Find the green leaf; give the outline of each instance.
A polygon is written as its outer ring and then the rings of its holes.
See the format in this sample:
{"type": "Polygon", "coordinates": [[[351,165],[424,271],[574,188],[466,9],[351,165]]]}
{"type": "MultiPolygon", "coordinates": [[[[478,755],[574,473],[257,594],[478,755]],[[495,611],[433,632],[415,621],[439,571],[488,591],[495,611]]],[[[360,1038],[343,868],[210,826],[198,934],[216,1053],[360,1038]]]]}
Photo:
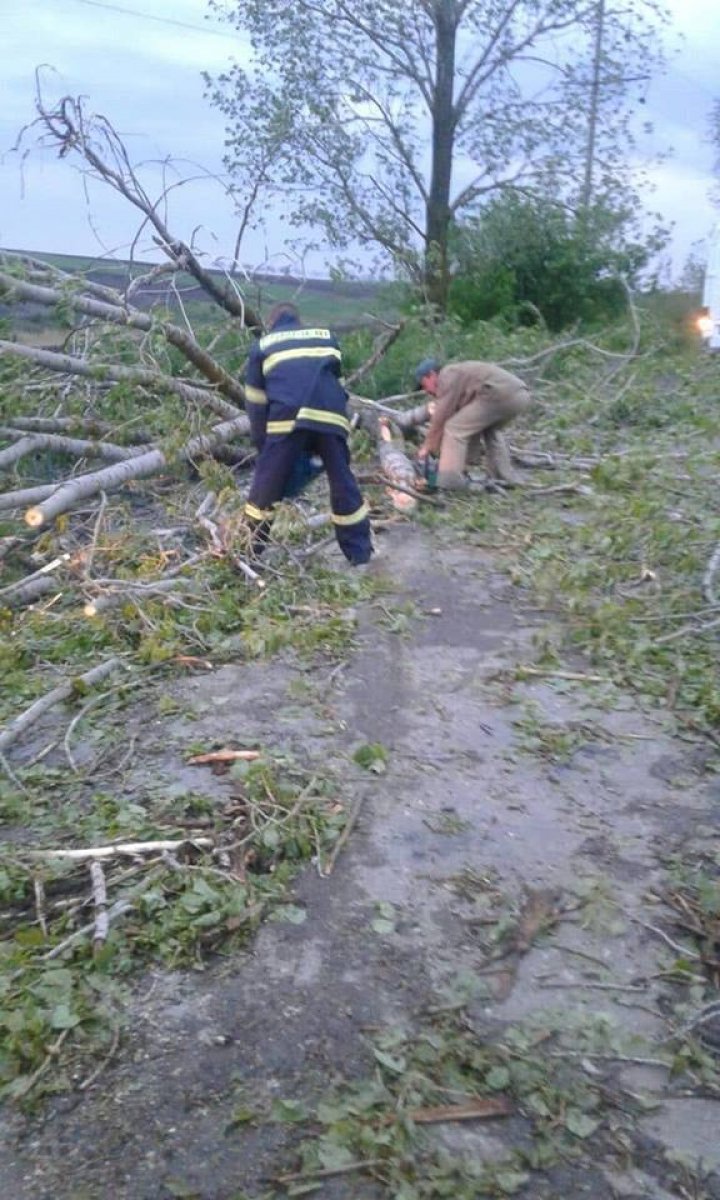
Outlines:
{"type": "Polygon", "coordinates": [[[527,1100],[527,1104],[541,1117],[548,1117],[551,1110],[543,1097],[538,1091],[530,1095],[527,1100]]]}
{"type": "Polygon", "coordinates": [[[307,918],[307,911],[303,908],[299,906],[291,904],[279,906],[273,914],[273,919],[278,922],[287,923],[298,925],[303,924],[307,918]]]}
{"type": "Polygon", "coordinates": [[[226,1125],[224,1130],[225,1134],[232,1132],[232,1130],[241,1125],[247,1124],[256,1120],[258,1115],[255,1110],[247,1106],[239,1106],[231,1112],[229,1120],[226,1125]]]}
{"type": "Polygon", "coordinates": [[[485,1077],[485,1082],[487,1086],[494,1090],[502,1090],[506,1088],[510,1081],[510,1070],[506,1067],[498,1066],[492,1068],[485,1077]]]}
{"type": "Polygon", "coordinates": [[[348,1147],[330,1140],[322,1139],[317,1147],[320,1163],[324,1169],[331,1170],[342,1168],[354,1161],[355,1156],[348,1147]]]}
{"type": "Polygon", "coordinates": [[[495,1182],[504,1194],[508,1195],[512,1195],[525,1186],[530,1177],[527,1173],[508,1170],[500,1170],[495,1176],[495,1182]]]}
{"type": "Polygon", "coordinates": [[[588,1137],[597,1130],[601,1122],[578,1109],[571,1108],[567,1112],[565,1118],[565,1125],[568,1131],[577,1137],[583,1139],[588,1137]]]}
{"type": "Polygon", "coordinates": [[[273,1101],[271,1113],[273,1121],[285,1123],[299,1123],[309,1119],[310,1113],[306,1106],[302,1101],[290,1099],[277,1098],[273,1101]]]}
{"type": "Polygon", "coordinates": [[[372,743],[360,746],[353,754],[353,761],[364,769],[371,771],[377,774],[381,774],[385,772],[388,759],[388,751],[381,743],[372,743]]]}
{"type": "Polygon", "coordinates": [[[68,1004],[62,1002],[54,1008],[51,1015],[50,1022],[52,1028],[60,1030],[69,1029],[73,1028],[80,1023],[81,1017],[76,1013],[72,1012],[68,1004]]]}
{"type": "Polygon", "coordinates": [[[376,1047],[374,1049],[374,1057],[379,1064],[395,1074],[402,1074],[406,1068],[406,1059],[401,1056],[394,1056],[376,1047]]]}

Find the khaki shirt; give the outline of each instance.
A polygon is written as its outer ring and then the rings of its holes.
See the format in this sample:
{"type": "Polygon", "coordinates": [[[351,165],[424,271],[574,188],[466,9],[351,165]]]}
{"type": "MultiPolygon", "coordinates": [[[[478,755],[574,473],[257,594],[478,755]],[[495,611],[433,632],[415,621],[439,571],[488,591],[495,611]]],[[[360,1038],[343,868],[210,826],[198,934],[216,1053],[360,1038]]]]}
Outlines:
{"type": "Polygon", "coordinates": [[[435,399],[435,408],[426,438],[427,450],[432,454],[439,453],[445,423],[462,408],[476,401],[487,400],[489,394],[494,394],[495,399],[501,398],[503,393],[514,394],[519,388],[526,389],[525,383],[515,375],[493,364],[479,361],[467,361],[446,365],[438,373],[438,387],[435,399]]]}

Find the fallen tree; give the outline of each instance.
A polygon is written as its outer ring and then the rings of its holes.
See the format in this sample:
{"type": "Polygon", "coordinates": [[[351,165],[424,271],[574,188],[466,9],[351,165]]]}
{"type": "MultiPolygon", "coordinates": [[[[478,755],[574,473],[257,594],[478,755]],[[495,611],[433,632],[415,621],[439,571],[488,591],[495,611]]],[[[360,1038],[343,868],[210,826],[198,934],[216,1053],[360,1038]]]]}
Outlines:
{"type": "Polygon", "coordinates": [[[45,500],[27,510],[24,521],[32,528],[43,525],[72,508],[84,499],[121,486],[129,481],[157,474],[175,460],[184,459],[192,461],[232,438],[249,432],[248,417],[240,416],[215,427],[209,433],[193,439],[178,450],[175,455],[157,448],[133,456],[125,461],[92,473],[74,478],[63,483],[45,500]]]}

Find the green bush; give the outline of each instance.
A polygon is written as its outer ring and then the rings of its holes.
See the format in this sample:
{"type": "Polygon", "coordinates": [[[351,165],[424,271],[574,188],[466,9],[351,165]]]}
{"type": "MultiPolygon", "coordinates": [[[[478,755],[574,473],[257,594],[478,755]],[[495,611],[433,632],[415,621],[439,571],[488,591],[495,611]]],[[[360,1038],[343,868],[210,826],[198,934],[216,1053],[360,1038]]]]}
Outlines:
{"type": "Polygon", "coordinates": [[[657,242],[633,243],[624,236],[629,216],[600,204],[579,216],[550,199],[523,197],[511,194],[490,202],[479,215],[455,231],[453,247],[454,265],[449,298],[449,311],[464,323],[501,316],[509,324],[531,325],[540,323],[555,331],[576,324],[591,325],[618,318],[627,303],[623,278],[632,281],[657,247],[657,242]]]}

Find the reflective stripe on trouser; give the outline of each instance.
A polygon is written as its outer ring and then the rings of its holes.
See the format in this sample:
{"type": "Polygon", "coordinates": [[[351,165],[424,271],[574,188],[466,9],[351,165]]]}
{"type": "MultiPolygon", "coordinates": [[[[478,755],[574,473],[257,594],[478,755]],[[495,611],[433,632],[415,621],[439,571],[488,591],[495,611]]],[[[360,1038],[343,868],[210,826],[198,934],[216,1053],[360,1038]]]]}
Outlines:
{"type": "Polygon", "coordinates": [[[297,458],[303,453],[318,454],[322,460],[328,479],[335,536],[344,555],[352,563],[359,564],[369,561],[372,552],[367,509],[350,466],[350,455],[346,440],[342,435],[300,429],[283,436],[276,436],[266,441],[258,457],[245,511],[246,517],[253,533],[253,551],[260,554],[267,542],[273,517],[272,509],[283,496],[297,458]]]}
{"type": "Polygon", "coordinates": [[[501,429],[529,405],[530,395],[527,388],[519,385],[514,388],[488,388],[486,395],[463,407],[445,423],[438,467],[438,485],[443,486],[462,486],[464,472],[468,463],[476,460],[481,436],[485,443],[488,473],[491,477],[511,482],[515,481],[509,454],[501,429]]]}

